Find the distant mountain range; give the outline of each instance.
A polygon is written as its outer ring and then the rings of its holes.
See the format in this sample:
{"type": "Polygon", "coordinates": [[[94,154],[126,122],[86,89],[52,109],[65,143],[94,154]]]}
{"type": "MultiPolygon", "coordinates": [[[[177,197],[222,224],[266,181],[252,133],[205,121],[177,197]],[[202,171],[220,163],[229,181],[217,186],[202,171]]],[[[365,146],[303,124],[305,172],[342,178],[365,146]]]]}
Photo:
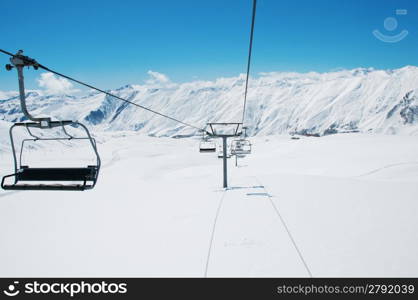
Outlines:
{"type": "MultiPolygon", "coordinates": [[[[344,132],[369,132],[391,134],[418,135],[418,67],[408,66],[397,70],[355,69],[324,73],[263,73],[250,80],[247,106],[246,121],[250,135],[262,135],[292,133],[322,135],[344,132]]],[[[127,85],[111,92],[121,97],[195,125],[202,128],[208,121],[234,122],[241,121],[244,86],[244,75],[231,78],[220,78],[214,81],[197,81],[179,84],[168,81],[149,81],[142,85],[127,85]]],[[[94,92],[84,95],[48,95],[43,91],[32,90],[27,92],[28,109],[35,115],[47,115],[57,119],[72,119],[84,122],[95,130],[132,130],[152,136],[191,136],[196,130],[153,114],[108,96],[94,92]]],[[[20,110],[17,92],[0,92],[0,120],[11,122],[24,120],[20,110]]]]}

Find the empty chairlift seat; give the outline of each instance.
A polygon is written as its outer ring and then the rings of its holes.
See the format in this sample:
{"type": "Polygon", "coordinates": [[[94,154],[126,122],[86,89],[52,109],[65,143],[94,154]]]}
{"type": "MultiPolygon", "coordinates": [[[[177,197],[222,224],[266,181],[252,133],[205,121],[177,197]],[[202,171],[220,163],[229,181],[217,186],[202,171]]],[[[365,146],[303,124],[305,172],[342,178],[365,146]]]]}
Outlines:
{"type": "Polygon", "coordinates": [[[216,152],[216,143],[210,140],[202,140],[199,145],[199,150],[201,153],[205,153],[210,152],[208,153],[216,152]]]}
{"type": "Polygon", "coordinates": [[[231,143],[231,153],[234,155],[242,155],[251,154],[251,150],[252,146],[250,141],[246,139],[236,139],[238,140],[233,140],[231,143]]]}
{"type": "Polygon", "coordinates": [[[57,190],[80,191],[91,189],[95,186],[99,174],[100,166],[100,158],[98,154],[95,140],[90,135],[86,127],[80,123],[71,121],[54,121],[50,123],[50,127],[61,127],[66,137],[49,138],[45,138],[33,134],[30,128],[40,128],[38,123],[17,123],[13,125],[10,131],[10,135],[15,165],[15,173],[4,176],[1,183],[2,188],[6,190],[57,190]],[[39,142],[46,141],[62,141],[65,140],[87,140],[92,148],[95,155],[95,165],[88,165],[81,167],[53,167],[55,168],[32,167],[29,165],[22,165],[22,159],[23,149],[26,142],[33,141],[39,142]],[[24,126],[31,137],[22,141],[19,157],[16,152],[13,135],[13,129],[20,126],[24,126]],[[87,135],[83,137],[76,137],[68,134],[64,127],[69,125],[76,126],[82,128],[87,135]]]}
{"type": "Polygon", "coordinates": [[[5,176],[2,182],[2,188],[6,190],[78,190],[80,191],[93,188],[93,184],[86,184],[89,182],[95,182],[98,174],[98,168],[95,166],[88,166],[85,168],[31,168],[27,166],[21,166],[17,173],[5,176]],[[59,184],[55,183],[45,184],[42,183],[38,184],[21,184],[21,182],[39,182],[37,181],[60,182],[68,181],[75,182],[80,182],[82,183],[66,184],[59,184]],[[15,177],[15,183],[10,185],[4,184],[5,179],[13,176],[15,177]]]}

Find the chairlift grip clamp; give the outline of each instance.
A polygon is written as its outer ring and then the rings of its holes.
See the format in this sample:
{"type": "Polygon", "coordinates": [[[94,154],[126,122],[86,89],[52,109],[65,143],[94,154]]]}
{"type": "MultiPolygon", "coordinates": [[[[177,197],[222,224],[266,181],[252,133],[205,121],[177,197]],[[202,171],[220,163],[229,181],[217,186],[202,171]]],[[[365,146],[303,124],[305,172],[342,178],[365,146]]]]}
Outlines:
{"type": "Polygon", "coordinates": [[[23,55],[23,50],[19,50],[15,55],[10,58],[10,60],[11,64],[7,64],[6,66],[6,70],[10,71],[11,70],[15,67],[23,67],[28,66],[26,67],[30,67],[32,66],[36,71],[39,67],[39,63],[36,60],[29,57],[23,55]]]}

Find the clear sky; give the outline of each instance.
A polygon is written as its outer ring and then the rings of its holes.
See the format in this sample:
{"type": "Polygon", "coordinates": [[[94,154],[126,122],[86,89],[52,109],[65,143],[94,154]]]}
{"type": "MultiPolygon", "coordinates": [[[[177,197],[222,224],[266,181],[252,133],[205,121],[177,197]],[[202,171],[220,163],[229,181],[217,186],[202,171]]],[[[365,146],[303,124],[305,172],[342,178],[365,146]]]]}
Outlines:
{"type": "MultiPolygon", "coordinates": [[[[148,77],[147,70],[164,73],[176,82],[212,79],[228,76],[235,76],[245,71],[252,0],[118,0],[75,0],[67,1],[45,0],[40,1],[32,0],[4,1],[0,2],[1,19],[0,34],[0,48],[13,52],[19,49],[48,67],[91,83],[105,89],[116,88],[129,83],[141,83],[148,77]]],[[[310,71],[322,72],[344,68],[370,67],[386,69],[418,64],[418,0],[258,0],[258,5],[254,40],[252,72],[291,71],[303,72],[310,71]],[[387,36],[395,36],[404,30],[408,30],[408,36],[396,43],[385,43],[371,34],[374,29],[387,36]],[[396,14],[396,9],[407,9],[407,14],[396,14]]],[[[15,73],[5,71],[3,65],[8,63],[8,58],[0,53],[0,90],[17,90],[17,78],[15,73]]],[[[37,88],[36,80],[41,71],[27,71],[27,87],[37,88]]]]}

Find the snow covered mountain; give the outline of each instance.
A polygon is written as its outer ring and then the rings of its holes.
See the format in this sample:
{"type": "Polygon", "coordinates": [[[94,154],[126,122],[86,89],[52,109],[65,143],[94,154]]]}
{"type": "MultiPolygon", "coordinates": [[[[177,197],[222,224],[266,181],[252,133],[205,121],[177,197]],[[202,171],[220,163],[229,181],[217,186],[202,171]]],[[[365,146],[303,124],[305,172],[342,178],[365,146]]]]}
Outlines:
{"type": "MultiPolygon", "coordinates": [[[[250,135],[259,135],[293,133],[325,135],[340,132],[354,131],[393,134],[418,134],[418,67],[409,66],[394,70],[354,69],[324,73],[262,73],[257,77],[250,80],[247,106],[246,121],[250,135]]],[[[171,82],[165,75],[154,72],[149,72],[152,78],[141,85],[127,85],[111,92],[121,97],[195,125],[202,128],[206,122],[241,122],[244,85],[244,76],[222,78],[212,81],[196,81],[179,84],[171,82]]],[[[80,96],[51,94],[41,90],[34,90],[27,93],[29,110],[35,115],[48,115],[58,119],[70,119],[82,121],[96,130],[132,130],[152,136],[187,136],[193,134],[195,130],[143,110],[108,96],[94,92],[80,96]]],[[[15,92],[0,92],[0,120],[13,122],[24,120],[20,111],[18,96],[15,92]]]]}

